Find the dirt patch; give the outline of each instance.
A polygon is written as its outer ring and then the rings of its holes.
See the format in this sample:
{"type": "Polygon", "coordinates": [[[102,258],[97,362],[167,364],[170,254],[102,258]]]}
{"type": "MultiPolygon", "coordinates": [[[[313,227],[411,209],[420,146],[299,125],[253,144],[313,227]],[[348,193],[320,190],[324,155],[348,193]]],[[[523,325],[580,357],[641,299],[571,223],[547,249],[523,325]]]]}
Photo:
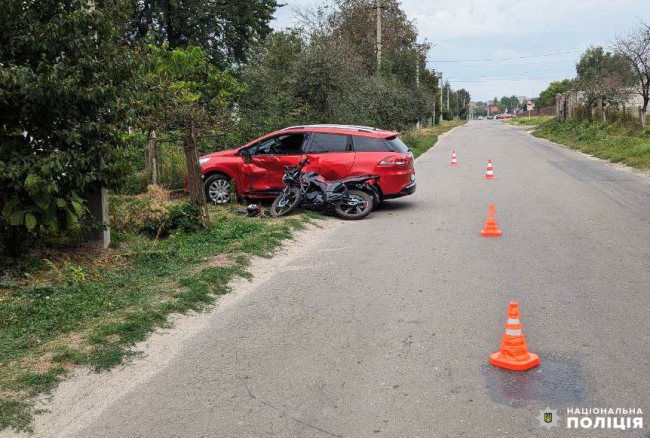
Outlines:
{"type": "Polygon", "coordinates": [[[232,254],[220,254],[220,255],[213,257],[209,259],[207,265],[211,267],[221,267],[230,266],[235,264],[232,254]]]}

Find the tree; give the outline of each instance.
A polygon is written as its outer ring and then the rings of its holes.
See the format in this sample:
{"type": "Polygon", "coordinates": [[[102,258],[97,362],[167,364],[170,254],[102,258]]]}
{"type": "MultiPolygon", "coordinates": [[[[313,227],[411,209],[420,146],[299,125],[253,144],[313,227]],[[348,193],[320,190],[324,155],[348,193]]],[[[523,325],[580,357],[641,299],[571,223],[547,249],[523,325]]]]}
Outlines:
{"type": "Polygon", "coordinates": [[[574,87],[574,79],[563,79],[565,80],[551,82],[545,90],[540,93],[539,98],[536,103],[537,108],[551,107],[555,106],[556,100],[556,95],[559,94],[564,93],[570,90],[574,87]]]}
{"type": "Polygon", "coordinates": [[[577,66],[577,84],[585,93],[585,100],[587,107],[592,108],[597,105],[603,121],[605,120],[605,105],[609,103],[614,104],[620,103],[626,99],[629,93],[629,88],[633,83],[632,69],[628,59],[618,54],[607,52],[601,47],[591,47],[583,53],[577,66]]]}
{"type": "Polygon", "coordinates": [[[461,90],[452,91],[450,97],[450,108],[453,114],[461,119],[466,117],[470,103],[471,99],[469,92],[464,89],[459,89],[461,90]]]}
{"type": "MultiPolygon", "coordinates": [[[[356,0],[349,2],[342,2],[339,9],[331,13],[322,7],[300,12],[301,30],[277,32],[271,35],[261,44],[253,49],[252,62],[238,70],[239,76],[249,89],[238,97],[239,120],[235,127],[250,138],[256,133],[261,133],[290,124],[313,123],[319,122],[373,125],[396,130],[409,129],[419,122],[432,116],[434,99],[438,89],[438,76],[426,67],[425,46],[417,46],[414,31],[397,2],[388,2],[385,14],[386,22],[394,21],[397,32],[387,36],[386,59],[377,75],[374,39],[375,21],[369,8],[375,4],[367,0],[356,0]]],[[[436,113],[441,111],[440,105],[436,105],[436,113]]]]}
{"type": "Polygon", "coordinates": [[[235,94],[241,89],[231,72],[221,70],[213,64],[201,49],[197,47],[178,48],[169,51],[166,43],[160,47],[150,46],[144,55],[143,70],[140,75],[143,85],[139,96],[145,109],[140,122],[148,129],[182,132],[190,193],[193,202],[202,208],[202,218],[205,226],[208,221],[204,195],[200,179],[200,171],[196,149],[196,137],[202,130],[212,130],[230,116],[230,109],[235,94]]]}
{"type": "Polygon", "coordinates": [[[202,0],[132,0],[134,5],[131,21],[132,35],[141,38],[152,35],[159,44],[166,41],[171,49],[193,46],[202,47],[213,62],[222,67],[245,61],[250,47],[265,38],[271,31],[269,24],[278,6],[277,0],[239,0],[235,1],[221,0],[206,1],[202,0]]]}
{"type": "Polygon", "coordinates": [[[616,39],[614,46],[616,53],[620,56],[628,60],[632,68],[634,77],[634,87],[636,91],[643,99],[643,103],[641,113],[641,124],[644,129],[646,125],[646,114],[650,97],[650,25],[641,22],[635,31],[625,37],[616,39]]]}
{"type": "Polygon", "coordinates": [[[76,224],[85,211],[83,196],[88,189],[98,184],[111,185],[119,179],[122,171],[119,161],[124,144],[123,135],[127,128],[127,91],[132,87],[136,61],[133,51],[125,44],[123,22],[125,7],[121,0],[107,0],[93,8],[87,0],[71,0],[64,2],[47,2],[32,0],[6,0],[0,18],[0,111],[2,118],[0,128],[0,203],[2,210],[0,221],[0,248],[19,250],[18,244],[31,234],[61,232],[76,224]]]}
{"type": "MultiPolygon", "coordinates": [[[[368,73],[374,72],[376,68],[376,16],[372,13],[376,6],[376,0],[335,0],[339,9],[328,17],[328,22],[332,32],[331,37],[346,42],[363,60],[364,65],[368,73]]],[[[402,57],[405,51],[413,54],[416,43],[417,31],[415,26],[407,17],[398,0],[382,0],[381,18],[382,26],[389,31],[382,33],[382,67],[387,71],[395,73],[401,68],[409,65],[412,73],[406,75],[411,81],[415,76],[415,57],[411,58],[412,62],[404,63],[402,57]]]]}
{"type": "Polygon", "coordinates": [[[510,112],[514,112],[514,110],[520,107],[520,102],[518,97],[513,95],[514,96],[506,97],[508,96],[503,96],[499,101],[499,106],[505,110],[506,109],[510,112]]]}

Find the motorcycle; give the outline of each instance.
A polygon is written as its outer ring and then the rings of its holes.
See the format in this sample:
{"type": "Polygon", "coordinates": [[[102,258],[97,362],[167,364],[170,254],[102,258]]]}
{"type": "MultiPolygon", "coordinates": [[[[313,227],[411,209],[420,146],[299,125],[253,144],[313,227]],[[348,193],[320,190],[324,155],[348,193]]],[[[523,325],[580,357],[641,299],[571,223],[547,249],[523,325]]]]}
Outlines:
{"type": "Polygon", "coordinates": [[[333,212],[343,219],[356,220],[366,217],[379,202],[380,198],[379,190],[377,186],[379,176],[371,174],[350,176],[340,180],[328,181],[321,175],[315,172],[303,172],[304,166],[310,162],[304,158],[297,166],[286,167],[283,179],[285,186],[282,192],[274,201],[271,207],[271,213],[275,216],[282,216],[287,215],[302,205],[304,208],[326,212],[333,212]]]}

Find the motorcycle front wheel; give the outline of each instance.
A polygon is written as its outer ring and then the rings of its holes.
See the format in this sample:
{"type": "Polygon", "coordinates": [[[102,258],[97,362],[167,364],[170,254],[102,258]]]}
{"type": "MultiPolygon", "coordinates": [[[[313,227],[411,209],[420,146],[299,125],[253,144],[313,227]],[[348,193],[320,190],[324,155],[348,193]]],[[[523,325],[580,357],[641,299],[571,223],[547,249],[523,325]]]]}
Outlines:
{"type": "Polygon", "coordinates": [[[298,187],[292,187],[287,191],[283,191],[273,202],[271,208],[271,214],[274,216],[284,216],[289,214],[295,210],[300,204],[302,199],[302,195],[298,187]]]}
{"type": "Polygon", "coordinates": [[[363,191],[355,190],[350,190],[348,193],[348,200],[334,206],[335,213],[341,218],[349,220],[357,220],[365,218],[373,210],[374,202],[372,197],[363,191]]]}

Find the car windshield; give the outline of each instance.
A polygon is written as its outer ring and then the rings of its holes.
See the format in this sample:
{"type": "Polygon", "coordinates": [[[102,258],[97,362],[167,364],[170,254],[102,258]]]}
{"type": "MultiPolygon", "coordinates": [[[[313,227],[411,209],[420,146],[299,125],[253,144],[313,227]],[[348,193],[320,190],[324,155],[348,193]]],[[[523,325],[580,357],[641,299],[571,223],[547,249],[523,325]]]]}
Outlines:
{"type": "Polygon", "coordinates": [[[393,136],[393,137],[386,138],[386,141],[391,145],[392,149],[399,152],[406,153],[410,151],[409,147],[398,138],[397,136],[393,136]]]}

